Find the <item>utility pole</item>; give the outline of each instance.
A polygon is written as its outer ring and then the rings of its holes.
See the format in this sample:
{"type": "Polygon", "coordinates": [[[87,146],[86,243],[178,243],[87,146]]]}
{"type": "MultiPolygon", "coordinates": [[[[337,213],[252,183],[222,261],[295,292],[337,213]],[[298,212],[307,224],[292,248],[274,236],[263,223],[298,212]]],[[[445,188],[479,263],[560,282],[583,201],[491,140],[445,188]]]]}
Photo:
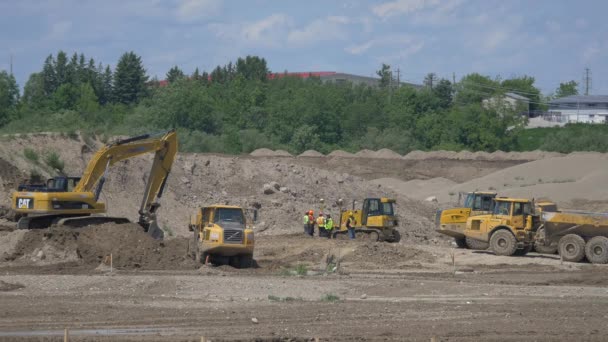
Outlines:
{"type": "Polygon", "coordinates": [[[453,72],[452,75],[453,82],[452,83],[454,86],[456,83],[455,72],[453,72]]]}
{"type": "Polygon", "coordinates": [[[585,68],[585,72],[583,78],[583,83],[585,87],[585,94],[587,97],[590,93],[591,88],[592,86],[592,82],[591,73],[589,68],[585,68]]]}
{"type": "Polygon", "coordinates": [[[400,70],[398,67],[396,71],[397,75],[397,87],[399,88],[401,84],[400,81],[400,70]]]}
{"type": "Polygon", "coordinates": [[[13,55],[14,54],[10,53],[10,75],[13,75],[13,55]]]}

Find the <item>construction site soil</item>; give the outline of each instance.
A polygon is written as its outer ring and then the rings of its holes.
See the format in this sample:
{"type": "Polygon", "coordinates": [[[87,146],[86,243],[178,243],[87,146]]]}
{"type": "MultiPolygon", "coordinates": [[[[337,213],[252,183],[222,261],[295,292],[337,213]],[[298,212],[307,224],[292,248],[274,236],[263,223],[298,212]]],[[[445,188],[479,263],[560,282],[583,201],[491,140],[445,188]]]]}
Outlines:
{"type": "MultiPolygon", "coordinates": [[[[450,240],[433,231],[435,210],[450,205],[458,191],[494,188],[506,191],[545,191],[558,194],[558,202],[574,209],[607,210],[608,199],[590,186],[603,178],[605,156],[581,154],[512,160],[504,153],[499,160],[423,158],[419,152],[408,158],[397,158],[389,151],[362,151],[358,156],[339,152],[323,157],[311,151],[296,158],[269,150],[259,156],[231,156],[207,154],[179,154],[159,209],[160,222],[168,237],[162,241],[152,240],[137,224],[109,224],[72,229],[61,227],[30,231],[16,230],[13,222],[0,221],[0,341],[62,341],[66,327],[72,341],[200,341],[202,336],[211,341],[392,341],[468,341],[472,340],[603,341],[607,333],[608,274],[606,265],[561,262],[558,256],[532,253],[524,257],[498,257],[489,252],[453,248],[450,240]],[[260,209],[260,221],[256,223],[255,268],[238,269],[225,265],[202,266],[192,260],[189,248],[188,216],[198,207],[215,203],[230,203],[260,209]],[[337,214],[336,198],[347,201],[380,196],[396,197],[402,242],[394,244],[361,240],[337,240],[303,236],[300,216],[308,209],[321,210],[319,198],[326,198],[324,211],[337,214]]],[[[0,147],[0,201],[8,207],[11,191],[34,170],[47,177],[53,172],[40,160],[25,157],[25,147],[42,156],[56,150],[70,174],[78,175],[101,142],[43,134],[8,138],[0,147]]],[[[110,215],[136,219],[139,201],[151,160],[149,156],[122,162],[111,170],[102,198],[108,205],[110,215]]]]}

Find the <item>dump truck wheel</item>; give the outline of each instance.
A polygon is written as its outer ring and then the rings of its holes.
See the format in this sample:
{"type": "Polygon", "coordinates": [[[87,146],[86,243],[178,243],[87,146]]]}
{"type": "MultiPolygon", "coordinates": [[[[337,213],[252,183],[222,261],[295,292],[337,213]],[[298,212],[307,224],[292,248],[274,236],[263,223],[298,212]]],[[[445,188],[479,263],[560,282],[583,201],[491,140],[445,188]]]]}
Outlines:
{"type": "Polygon", "coordinates": [[[604,264],[608,263],[608,238],[601,236],[597,236],[590,239],[587,243],[585,247],[585,254],[587,258],[591,263],[596,264],[604,264]]]}
{"type": "Polygon", "coordinates": [[[517,242],[515,236],[511,232],[507,230],[502,229],[497,231],[491,236],[490,241],[490,245],[495,254],[503,256],[509,256],[513,255],[516,251],[517,247],[517,242]]]}
{"type": "Polygon", "coordinates": [[[540,227],[537,231],[536,233],[536,237],[534,245],[534,250],[539,253],[544,254],[554,254],[556,253],[558,248],[557,243],[552,243],[548,246],[544,244],[545,238],[545,231],[544,227],[540,227]]]}
{"type": "Polygon", "coordinates": [[[457,247],[460,248],[468,248],[466,238],[454,238],[454,241],[457,247]]]}
{"type": "Polygon", "coordinates": [[[558,247],[560,256],[564,261],[575,262],[580,262],[585,256],[585,242],[583,238],[575,234],[568,234],[563,237],[559,240],[558,247]]]}
{"type": "Polygon", "coordinates": [[[476,250],[485,250],[489,248],[489,244],[486,242],[481,241],[470,238],[466,237],[468,238],[465,238],[466,245],[469,249],[476,250]]]}
{"type": "Polygon", "coordinates": [[[249,268],[253,267],[253,256],[251,255],[241,255],[239,258],[239,268],[249,268]]]}

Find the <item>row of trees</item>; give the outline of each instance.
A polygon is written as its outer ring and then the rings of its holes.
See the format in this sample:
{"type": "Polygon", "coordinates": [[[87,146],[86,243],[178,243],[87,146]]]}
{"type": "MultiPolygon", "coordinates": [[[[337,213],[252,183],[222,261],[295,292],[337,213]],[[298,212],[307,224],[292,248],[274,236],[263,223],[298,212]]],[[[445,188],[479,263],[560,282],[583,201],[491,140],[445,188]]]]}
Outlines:
{"type": "MultiPolygon", "coordinates": [[[[4,132],[47,130],[85,130],[110,134],[132,134],[170,128],[179,128],[183,150],[194,151],[240,153],[263,147],[288,149],[296,154],[310,148],[326,152],[338,148],[350,150],[390,148],[403,154],[414,149],[516,150],[521,147],[519,138],[525,118],[499,100],[482,106],[482,100],[508,92],[516,92],[532,99],[534,106],[542,106],[542,95],[534,83],[534,78],[526,76],[501,80],[477,74],[466,75],[456,84],[429,73],[422,89],[399,85],[393,78],[389,65],[383,65],[378,72],[380,79],[378,87],[360,85],[325,83],[314,77],[303,79],[282,74],[270,76],[265,59],[254,56],[248,56],[206,72],[197,69],[189,76],[175,65],[166,74],[167,84],[149,79],[140,57],[133,52],[125,53],[113,69],[74,53],[70,59],[61,51],[46,58],[40,72],[32,74],[26,84],[21,99],[14,78],[4,72],[0,74],[0,123],[4,132]]],[[[569,82],[560,94],[568,93],[569,82]]]]}

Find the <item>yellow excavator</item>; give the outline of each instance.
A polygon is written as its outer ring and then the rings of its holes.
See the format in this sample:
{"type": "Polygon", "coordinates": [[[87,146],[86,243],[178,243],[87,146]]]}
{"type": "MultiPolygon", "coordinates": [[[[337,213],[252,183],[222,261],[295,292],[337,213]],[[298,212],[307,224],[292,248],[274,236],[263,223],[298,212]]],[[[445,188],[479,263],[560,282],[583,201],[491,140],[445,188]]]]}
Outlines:
{"type": "Polygon", "coordinates": [[[128,218],[104,216],[106,209],[105,203],[99,201],[109,168],[116,163],[145,153],[154,152],[155,156],[146,184],[139,212],[139,223],[149,235],[157,239],[162,239],[164,234],[156,222],[156,211],[161,205],[156,201],[161,197],[177,151],[177,133],[172,130],[155,134],[146,134],[110,143],[99,149],[90,161],[81,177],[70,177],[62,176],[49,179],[45,185],[20,185],[17,192],[12,193],[12,208],[18,221],[17,229],[36,229],[47,228],[53,225],[61,225],[73,227],[80,227],[92,224],[99,224],[108,222],[121,223],[129,222],[128,218]]]}

